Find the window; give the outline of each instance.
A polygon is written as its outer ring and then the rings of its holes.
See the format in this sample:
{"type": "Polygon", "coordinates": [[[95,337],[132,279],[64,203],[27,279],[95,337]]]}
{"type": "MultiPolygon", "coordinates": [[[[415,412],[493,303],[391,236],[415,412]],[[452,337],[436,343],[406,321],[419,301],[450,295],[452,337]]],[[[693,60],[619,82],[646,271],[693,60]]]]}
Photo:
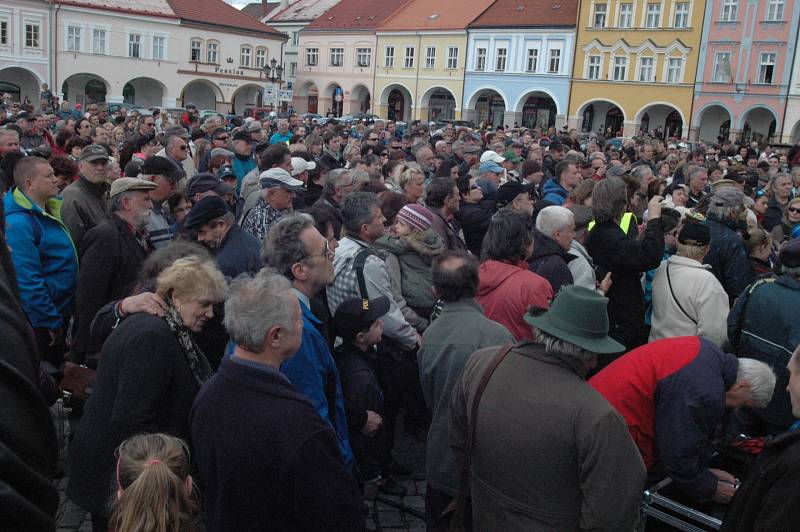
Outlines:
{"type": "Polygon", "coordinates": [[[425,69],[431,69],[435,68],[435,64],[436,48],[432,46],[427,46],[425,52],[425,69]]]}
{"type": "Polygon", "coordinates": [[[731,66],[730,62],[731,56],[731,52],[716,52],[714,58],[713,81],[716,82],[731,83],[731,66]]]}
{"type": "Polygon", "coordinates": [[[190,61],[197,62],[202,61],[202,41],[199,39],[192,39],[190,43],[190,61]]]}
{"type": "Polygon", "coordinates": [[[486,67],[486,63],[487,49],[485,48],[476,48],[476,56],[475,71],[485,71],[486,67]]]}
{"type": "Polygon", "coordinates": [[[72,52],[81,52],[81,28],[73,26],[68,26],[67,31],[67,51],[72,52]]]}
{"type": "Polygon", "coordinates": [[[343,66],[344,52],[344,48],[330,48],[330,66],[339,67],[343,66]]]}
{"type": "Polygon", "coordinates": [[[165,56],[165,37],[161,36],[154,36],[152,43],[152,59],[157,60],[164,60],[165,56]]]}
{"type": "Polygon", "coordinates": [[[667,64],[667,83],[674,84],[682,82],[682,76],[683,58],[669,58],[667,64]]]}
{"type": "Polygon", "coordinates": [[[458,48],[454,46],[449,46],[448,50],[447,69],[458,69],[458,48]]]}
{"type": "Polygon", "coordinates": [[[8,45],[9,40],[8,33],[8,21],[2,20],[4,21],[0,21],[0,45],[8,45]]]}
{"type": "Polygon", "coordinates": [[[141,58],[142,54],[141,38],[142,36],[138,34],[129,34],[128,39],[128,56],[132,58],[141,58]]]}
{"type": "Polygon", "coordinates": [[[629,3],[619,4],[618,23],[618,28],[631,28],[633,24],[633,4],[629,3]]]}
{"type": "Polygon", "coordinates": [[[661,7],[661,3],[648,3],[646,9],[645,28],[656,28],[660,27],[661,7]]]}
{"type": "Polygon", "coordinates": [[[643,82],[650,82],[654,81],[654,67],[655,59],[652,57],[640,57],[639,62],[639,72],[638,81],[643,82]]]}
{"type": "Polygon", "coordinates": [[[25,23],[25,47],[30,48],[40,48],[40,28],[39,24],[31,23],[25,23]]]}
{"type": "Polygon", "coordinates": [[[106,31],[103,29],[93,29],[93,45],[92,52],[95,54],[105,54],[106,50],[106,31]]]}
{"type": "Polygon", "coordinates": [[[722,4],[720,16],[720,22],[735,22],[737,18],[738,8],[738,0],[722,0],[722,4]]]}
{"type": "Polygon", "coordinates": [[[606,26],[607,4],[594,4],[593,28],[603,28],[606,26]]]}
{"type": "Polygon", "coordinates": [[[769,21],[782,21],[784,17],[784,12],[785,0],[768,0],[766,20],[769,21]]]}
{"type": "Polygon", "coordinates": [[[625,81],[627,76],[627,70],[628,58],[623,56],[614,57],[613,80],[618,81],[625,81]]]}
{"type": "Polygon", "coordinates": [[[498,48],[496,51],[496,61],[495,70],[500,72],[505,71],[506,67],[507,55],[507,48],[498,48]]]}
{"type": "Polygon", "coordinates": [[[764,84],[772,84],[776,61],[776,53],[772,52],[760,53],[760,65],[758,82],[764,84]]]}
{"type": "Polygon", "coordinates": [[[538,49],[533,48],[528,50],[526,66],[526,71],[531,72],[536,72],[538,69],[538,49]]]}
{"type": "Polygon", "coordinates": [[[587,79],[597,80],[600,79],[601,60],[601,56],[593,55],[589,57],[588,61],[587,76],[586,74],[587,79]]]}
{"type": "Polygon", "coordinates": [[[307,48],[306,51],[306,66],[317,66],[319,57],[319,48],[307,48]]]}
{"type": "Polygon", "coordinates": [[[362,67],[369,67],[371,64],[371,48],[356,48],[356,54],[357,66],[362,67]]]}
{"type": "Polygon", "coordinates": [[[389,68],[393,68],[394,64],[394,55],[395,53],[394,46],[386,46],[384,50],[384,67],[389,68]]]}
{"type": "Polygon", "coordinates": [[[296,77],[297,72],[298,64],[297,62],[291,62],[290,65],[290,71],[289,76],[292,77],[296,77]]]}
{"type": "Polygon", "coordinates": [[[255,56],[255,68],[262,69],[266,64],[266,58],[267,52],[266,48],[260,47],[256,49],[255,56]]]}
{"type": "Polygon", "coordinates": [[[219,64],[219,42],[209,41],[207,44],[207,62],[210,64],[219,64]]]}
{"type": "Polygon", "coordinates": [[[550,51],[548,72],[553,73],[558,73],[560,70],[561,49],[552,49],[550,51]]]}
{"type": "Polygon", "coordinates": [[[404,68],[414,68],[415,47],[411,46],[405,46],[404,68]]]}
{"type": "Polygon", "coordinates": [[[248,46],[242,46],[240,49],[240,67],[245,68],[250,68],[252,64],[252,48],[248,46]]]}
{"type": "Polygon", "coordinates": [[[299,43],[299,33],[297,32],[291,32],[291,45],[296,47],[299,43]]]}
{"type": "Polygon", "coordinates": [[[688,28],[689,24],[689,8],[690,6],[688,2],[679,2],[675,4],[674,21],[673,26],[676,28],[688,28]]]}

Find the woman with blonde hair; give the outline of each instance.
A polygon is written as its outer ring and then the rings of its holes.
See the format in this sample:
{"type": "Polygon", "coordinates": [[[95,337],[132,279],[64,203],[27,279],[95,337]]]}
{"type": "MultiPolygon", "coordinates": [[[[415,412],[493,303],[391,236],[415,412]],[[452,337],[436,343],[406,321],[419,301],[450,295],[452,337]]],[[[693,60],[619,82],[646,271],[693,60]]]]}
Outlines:
{"type": "Polygon", "coordinates": [[[199,507],[193,495],[193,481],[190,472],[189,449],[183,440],[161,433],[136,435],[123,442],[116,450],[116,495],[108,528],[116,532],[199,532],[199,507]]]}
{"type": "Polygon", "coordinates": [[[414,163],[410,163],[404,171],[400,175],[398,184],[401,191],[408,199],[410,203],[421,203],[425,190],[424,180],[425,180],[424,174],[420,167],[414,163]]]}
{"type": "Polygon", "coordinates": [[[792,198],[793,183],[792,178],[789,174],[778,174],[770,179],[765,189],[769,198],[767,203],[767,207],[762,224],[766,230],[770,231],[781,222],[789,202],[792,198]]]}
{"type": "Polygon", "coordinates": [[[189,438],[189,413],[196,394],[213,373],[211,366],[193,338],[213,316],[213,305],[223,299],[225,281],[215,262],[192,256],[176,260],[158,275],[155,292],[164,301],[166,308],[161,316],[143,312],[137,312],[120,320],[104,344],[94,387],[70,450],[70,479],[67,491],[69,497],[80,507],[92,513],[93,532],[107,531],[108,513],[105,504],[110,494],[108,490],[115,466],[113,451],[122,441],[136,434],[148,432],[164,432],[184,438],[189,438]]]}

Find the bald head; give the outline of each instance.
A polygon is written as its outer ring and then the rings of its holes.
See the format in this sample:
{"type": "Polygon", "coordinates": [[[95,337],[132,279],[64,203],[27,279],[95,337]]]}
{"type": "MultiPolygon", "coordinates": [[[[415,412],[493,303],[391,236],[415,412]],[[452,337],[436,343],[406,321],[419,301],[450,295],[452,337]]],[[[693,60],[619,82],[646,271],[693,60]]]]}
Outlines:
{"type": "Polygon", "coordinates": [[[471,255],[463,251],[447,251],[435,258],[433,265],[433,280],[434,290],[439,297],[446,302],[454,302],[463,299],[472,298],[476,295],[480,283],[477,260],[471,255]]]}

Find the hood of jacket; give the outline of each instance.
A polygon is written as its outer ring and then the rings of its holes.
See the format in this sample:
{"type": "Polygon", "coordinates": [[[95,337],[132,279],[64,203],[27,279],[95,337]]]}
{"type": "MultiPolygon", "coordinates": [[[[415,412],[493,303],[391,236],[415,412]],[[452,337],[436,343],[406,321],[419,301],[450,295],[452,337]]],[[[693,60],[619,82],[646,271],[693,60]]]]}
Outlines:
{"type": "Polygon", "coordinates": [[[522,271],[528,271],[528,264],[524,260],[517,264],[512,264],[495,260],[487,260],[481,264],[479,268],[480,278],[480,286],[477,295],[482,296],[487,294],[495,289],[512,276],[522,271]]]}
{"type": "Polygon", "coordinates": [[[52,197],[46,201],[46,212],[33,203],[19,188],[14,188],[12,193],[7,195],[4,202],[4,207],[6,214],[17,212],[29,211],[38,215],[53,218],[61,223],[61,208],[64,201],[59,197],[52,197]]]}
{"type": "Polygon", "coordinates": [[[554,178],[547,181],[543,188],[543,195],[545,196],[551,193],[553,193],[565,198],[568,196],[567,190],[559,184],[560,183],[554,178]]]}
{"type": "Polygon", "coordinates": [[[547,236],[534,228],[534,247],[532,255],[528,258],[528,262],[538,259],[554,255],[559,256],[567,263],[576,258],[576,256],[571,254],[566,251],[553,239],[547,236]]]}
{"type": "Polygon", "coordinates": [[[387,235],[381,238],[375,242],[375,246],[390,252],[396,255],[415,253],[421,256],[425,261],[430,263],[434,257],[444,252],[446,248],[444,243],[439,234],[431,228],[424,231],[419,231],[410,235],[402,237],[387,235]]]}

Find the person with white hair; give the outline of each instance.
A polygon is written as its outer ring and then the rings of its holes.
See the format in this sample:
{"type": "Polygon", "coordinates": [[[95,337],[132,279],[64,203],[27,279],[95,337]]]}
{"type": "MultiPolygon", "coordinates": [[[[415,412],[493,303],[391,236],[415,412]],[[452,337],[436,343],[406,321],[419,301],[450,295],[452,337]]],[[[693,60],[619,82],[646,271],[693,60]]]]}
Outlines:
{"type": "Polygon", "coordinates": [[[554,294],[564,285],[573,284],[573,277],[568,264],[577,257],[569,253],[575,234],[575,223],[573,214],[568,208],[557,206],[550,206],[541,210],[536,218],[534,233],[534,249],[528,260],[530,270],[545,278],[550,283],[554,294]]]}
{"type": "Polygon", "coordinates": [[[631,351],[616,360],[593,377],[589,383],[612,404],[623,417],[649,471],[664,471],[678,489],[694,500],[728,503],[734,495],[738,480],[728,472],[708,467],[714,451],[709,442],[726,409],[737,409],[741,407],[762,407],[768,404],[773,394],[776,378],[771,368],[762,362],[725,353],[712,341],[696,336],[685,336],[656,340],[631,351]]]}

